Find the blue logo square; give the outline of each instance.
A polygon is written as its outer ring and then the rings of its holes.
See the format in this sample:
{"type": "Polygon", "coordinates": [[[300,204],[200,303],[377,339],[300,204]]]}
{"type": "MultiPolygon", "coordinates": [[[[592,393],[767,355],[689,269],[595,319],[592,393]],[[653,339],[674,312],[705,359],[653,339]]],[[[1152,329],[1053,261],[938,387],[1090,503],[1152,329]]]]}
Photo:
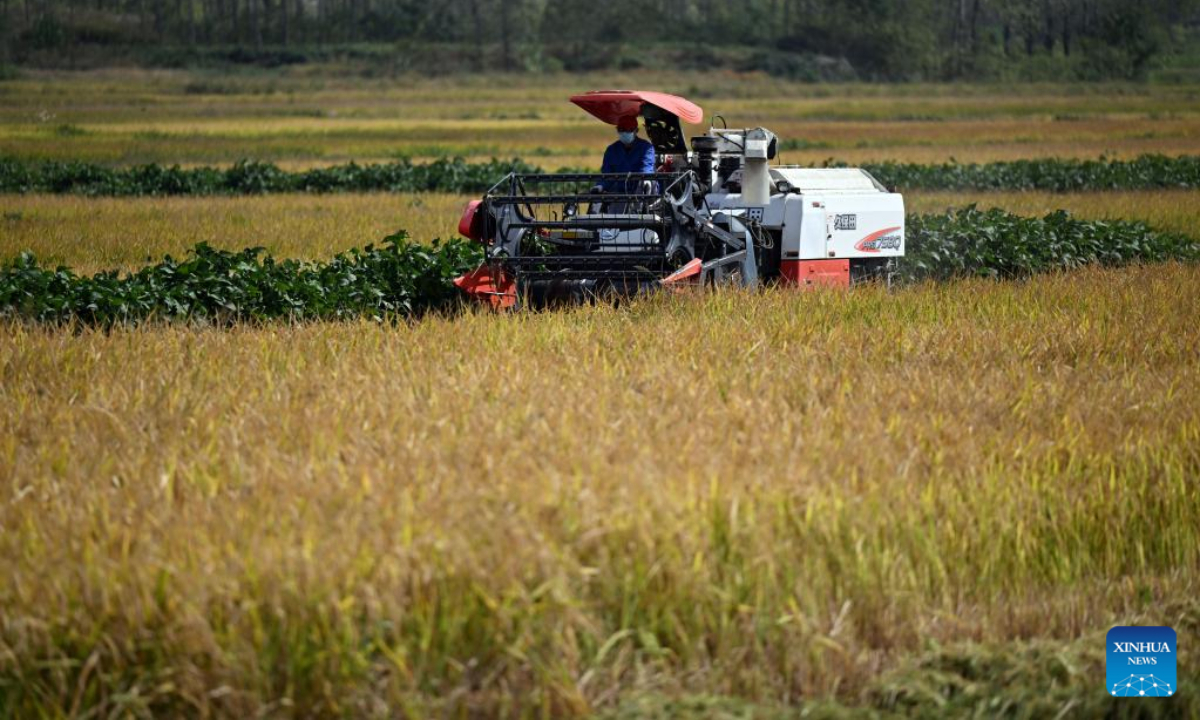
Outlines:
{"type": "Polygon", "coordinates": [[[1106,690],[1110,696],[1123,697],[1169,697],[1174,695],[1177,689],[1176,657],[1177,649],[1177,634],[1172,628],[1163,626],[1144,627],[1134,626],[1116,626],[1108,632],[1106,640],[1106,690]]]}

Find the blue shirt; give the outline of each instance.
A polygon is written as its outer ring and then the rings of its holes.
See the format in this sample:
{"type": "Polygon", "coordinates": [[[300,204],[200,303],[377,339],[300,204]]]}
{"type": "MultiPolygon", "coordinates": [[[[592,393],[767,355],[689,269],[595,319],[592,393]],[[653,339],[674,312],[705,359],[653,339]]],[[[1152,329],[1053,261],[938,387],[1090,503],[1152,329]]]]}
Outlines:
{"type": "MultiPolygon", "coordinates": [[[[636,138],[628,148],[619,140],[608,146],[604,154],[601,173],[653,173],[655,169],[655,153],[653,145],[645,139],[636,138]]],[[[605,192],[637,192],[636,183],[614,180],[603,183],[605,192]]]]}

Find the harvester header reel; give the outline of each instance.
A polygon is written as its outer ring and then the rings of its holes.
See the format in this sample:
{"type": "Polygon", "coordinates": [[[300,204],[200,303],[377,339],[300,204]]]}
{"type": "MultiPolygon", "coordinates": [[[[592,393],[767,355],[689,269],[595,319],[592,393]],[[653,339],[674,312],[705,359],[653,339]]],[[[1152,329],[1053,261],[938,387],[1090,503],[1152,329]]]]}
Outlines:
{"type": "Polygon", "coordinates": [[[469,207],[461,228],[470,237],[486,244],[486,264],[458,285],[500,307],[509,307],[522,297],[537,305],[611,295],[632,295],[655,289],[666,279],[719,244],[726,250],[715,259],[735,254],[696,273],[720,274],[725,265],[745,261],[746,243],[711,222],[693,207],[698,193],[696,174],[690,170],[681,172],[602,174],[510,174],[469,207]],[[597,190],[605,186],[616,188],[608,193],[597,190]]]}

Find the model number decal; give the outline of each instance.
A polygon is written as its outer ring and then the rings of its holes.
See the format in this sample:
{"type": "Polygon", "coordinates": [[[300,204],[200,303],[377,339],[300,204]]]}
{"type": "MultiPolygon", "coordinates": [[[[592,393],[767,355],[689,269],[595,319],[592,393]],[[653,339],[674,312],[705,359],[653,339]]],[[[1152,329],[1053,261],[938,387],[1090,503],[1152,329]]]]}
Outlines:
{"type": "Polygon", "coordinates": [[[863,243],[863,250],[872,250],[876,251],[885,250],[898,250],[900,247],[900,235],[887,235],[874,240],[863,243]]]}
{"type": "Polygon", "coordinates": [[[834,221],[834,229],[840,231],[853,231],[857,229],[857,214],[836,214],[834,221]]]}
{"type": "Polygon", "coordinates": [[[902,237],[899,233],[901,227],[890,227],[866,236],[855,244],[855,249],[862,252],[874,253],[883,250],[897,250],[901,247],[902,237]]]}

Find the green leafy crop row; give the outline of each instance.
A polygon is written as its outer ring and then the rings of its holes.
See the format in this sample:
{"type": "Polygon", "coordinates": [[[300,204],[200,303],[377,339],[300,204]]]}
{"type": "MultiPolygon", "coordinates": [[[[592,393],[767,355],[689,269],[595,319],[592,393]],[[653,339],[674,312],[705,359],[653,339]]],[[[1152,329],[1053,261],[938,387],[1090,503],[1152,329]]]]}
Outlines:
{"type": "Polygon", "coordinates": [[[862,165],[885,185],[902,191],[912,189],[935,190],[1037,190],[1059,192],[1177,188],[1200,188],[1200,156],[1169,157],[1161,155],[1144,155],[1130,160],[1105,159],[1085,160],[1051,158],[962,164],[955,162],[928,165],[896,162],[870,163],[862,165]]]}
{"type": "MultiPolygon", "coordinates": [[[[111,196],[256,194],[288,192],[363,192],[370,191],[423,192],[428,191],[470,193],[483,192],[508,171],[536,172],[540,169],[517,160],[472,163],[456,157],[418,165],[408,161],[368,165],[351,164],[290,172],[269,163],[242,161],[228,168],[141,165],[127,168],[115,168],[80,162],[30,162],[9,158],[0,160],[0,193],[70,193],[111,196]]],[[[1131,160],[1100,159],[1096,160],[1044,159],[972,164],[947,163],[934,165],[888,162],[862,165],[885,185],[896,189],[963,190],[1019,189],[1064,191],[1164,188],[1200,188],[1200,157],[1147,155],[1131,160]]]]}
{"type": "Polygon", "coordinates": [[[906,221],[906,255],[900,264],[900,278],[905,281],[941,280],[968,275],[1015,277],[1049,270],[1072,268],[1087,264],[1117,265],[1132,262],[1148,262],[1175,259],[1200,259],[1200,243],[1184,235],[1156,230],[1141,222],[1121,221],[1084,221],[1060,209],[1040,218],[1023,217],[998,209],[981,210],[972,205],[942,214],[909,215],[906,221]]]}
{"type": "Polygon", "coordinates": [[[69,268],[45,269],[27,252],[0,268],[0,317],[6,314],[50,322],[71,320],[99,324],[139,320],[150,317],[207,319],[215,321],[254,320],[282,317],[299,319],[404,316],[420,313],[449,304],[458,292],[450,280],[477,265],[483,257],[481,245],[458,239],[426,245],[410,242],[403,231],[386,238],[380,247],[369,245],[321,263],[274,259],[255,247],[232,253],[199,243],[182,262],[169,256],[134,273],[102,272],[90,277],[77,276],[69,268]]]}
{"type": "MultiPolygon", "coordinates": [[[[73,320],[99,324],[140,320],[148,317],[205,319],[219,321],[289,318],[301,319],[408,316],[451,305],[458,295],[450,280],[482,261],[481,245],[458,239],[426,245],[410,242],[403,231],[387,238],[381,248],[369,245],[318,264],[291,260],[276,261],[256,247],[233,253],[198,244],[184,262],[170,258],[125,276],[113,271],[82,278],[66,268],[45,269],[28,252],[0,267],[0,314],[52,322],[73,320]]],[[[982,211],[973,206],[939,215],[913,215],[907,219],[907,254],[900,266],[900,279],[906,282],[974,275],[1010,277],[1095,263],[1105,265],[1172,259],[1200,259],[1200,245],[1184,236],[1156,231],[1139,222],[1081,221],[1060,210],[1041,218],[1024,218],[997,209],[982,211]]]]}
{"type": "Polygon", "coordinates": [[[415,164],[407,160],[391,163],[367,165],[350,164],[292,172],[286,171],[270,163],[241,161],[228,168],[140,165],[127,168],[115,168],[80,162],[26,162],[9,158],[0,160],[0,193],[72,193],[96,196],[238,195],[294,192],[322,193],[383,191],[400,192],[483,192],[510,171],[532,172],[537,169],[516,160],[470,163],[460,158],[439,160],[424,164],[415,164]]]}

